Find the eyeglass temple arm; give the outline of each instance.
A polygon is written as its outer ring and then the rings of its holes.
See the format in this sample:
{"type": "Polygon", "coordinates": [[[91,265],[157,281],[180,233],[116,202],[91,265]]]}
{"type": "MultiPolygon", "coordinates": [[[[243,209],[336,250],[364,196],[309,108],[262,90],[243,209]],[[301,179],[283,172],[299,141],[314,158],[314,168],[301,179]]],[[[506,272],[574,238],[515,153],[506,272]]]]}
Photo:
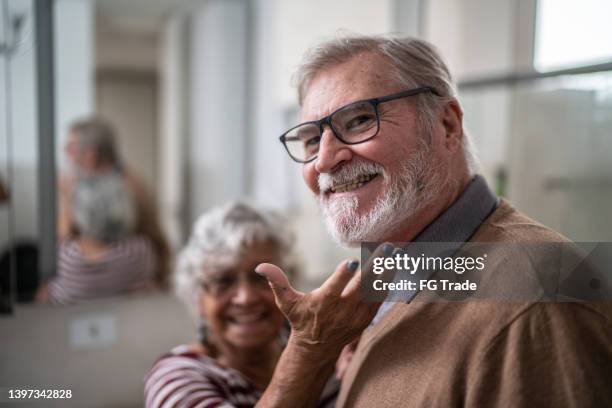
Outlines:
{"type": "Polygon", "coordinates": [[[426,92],[430,92],[438,97],[442,96],[435,88],[427,86],[401,92],[372,100],[377,103],[380,103],[392,100],[415,95],[426,92]]]}

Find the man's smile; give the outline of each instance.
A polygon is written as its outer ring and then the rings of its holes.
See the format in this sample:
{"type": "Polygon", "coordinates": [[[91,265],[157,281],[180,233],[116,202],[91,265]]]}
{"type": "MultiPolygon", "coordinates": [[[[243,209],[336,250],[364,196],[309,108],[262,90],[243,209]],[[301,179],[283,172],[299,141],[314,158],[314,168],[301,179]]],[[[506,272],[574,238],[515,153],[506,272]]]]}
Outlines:
{"type": "Polygon", "coordinates": [[[326,192],[336,193],[340,193],[349,192],[360,188],[371,181],[379,175],[377,174],[368,174],[359,176],[355,179],[350,181],[338,184],[333,184],[326,192]]]}

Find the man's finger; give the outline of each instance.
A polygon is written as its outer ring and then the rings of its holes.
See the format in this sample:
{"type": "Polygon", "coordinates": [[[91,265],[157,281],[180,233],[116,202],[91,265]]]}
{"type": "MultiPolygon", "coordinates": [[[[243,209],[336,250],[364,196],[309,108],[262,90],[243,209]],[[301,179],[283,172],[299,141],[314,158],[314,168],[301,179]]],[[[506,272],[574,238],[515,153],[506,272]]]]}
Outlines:
{"type": "Polygon", "coordinates": [[[343,296],[347,296],[356,293],[360,293],[360,287],[363,280],[367,285],[375,277],[384,281],[388,282],[393,279],[394,271],[385,270],[382,275],[375,275],[373,271],[374,263],[374,259],[382,257],[390,257],[395,249],[396,249],[394,245],[390,243],[384,243],[379,245],[362,268],[361,273],[357,274],[346,286],[343,292],[343,296]]]}
{"type": "Polygon", "coordinates": [[[353,277],[359,266],[359,261],[355,260],[347,260],[340,263],[332,275],[325,281],[321,287],[326,293],[340,295],[347,284],[353,277]]]}
{"type": "Polygon", "coordinates": [[[266,263],[262,263],[255,268],[255,272],[263,276],[267,279],[275,297],[276,302],[280,310],[284,313],[289,311],[302,294],[292,288],[286,275],[279,267],[273,264],[266,263]]]}

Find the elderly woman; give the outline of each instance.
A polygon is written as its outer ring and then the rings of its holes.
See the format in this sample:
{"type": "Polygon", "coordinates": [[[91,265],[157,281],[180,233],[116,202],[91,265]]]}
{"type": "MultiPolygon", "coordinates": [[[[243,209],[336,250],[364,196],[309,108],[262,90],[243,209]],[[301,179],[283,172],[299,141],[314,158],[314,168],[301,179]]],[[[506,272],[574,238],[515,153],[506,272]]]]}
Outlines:
{"type": "Polygon", "coordinates": [[[133,198],[136,218],[135,216],[134,232],[147,237],[152,244],[156,253],[157,263],[155,274],[156,285],[162,288],[166,287],[171,256],[170,249],[161,227],[158,217],[154,198],[149,190],[120,155],[115,128],[107,121],[99,117],[89,117],[75,122],[71,125],[66,139],[65,150],[67,161],[73,171],[61,176],[59,183],[60,201],[57,226],[58,230],[58,238],[62,240],[70,237],[72,227],[74,223],[70,201],[71,192],[75,177],[84,176],[97,176],[114,175],[122,178],[133,198]]]}
{"type": "Polygon", "coordinates": [[[136,218],[133,197],[121,176],[110,175],[82,177],[75,184],[71,199],[73,229],[76,234],[60,243],[57,275],[41,288],[36,296],[38,301],[59,304],[75,303],[91,299],[110,296],[130,291],[151,287],[156,267],[156,257],[151,242],[145,237],[133,234],[136,218]]]}
{"type": "Polygon", "coordinates": [[[284,317],[279,310],[266,280],[254,272],[255,267],[262,262],[272,262],[292,272],[296,272],[296,259],[293,249],[294,240],[284,221],[273,213],[256,209],[246,204],[231,204],[203,215],[196,223],[191,237],[186,247],[179,255],[175,279],[177,292],[200,318],[199,343],[179,346],[158,360],[147,377],[145,387],[146,407],[184,407],[198,406],[253,407],[271,379],[277,361],[285,344],[287,333],[284,317]]]}

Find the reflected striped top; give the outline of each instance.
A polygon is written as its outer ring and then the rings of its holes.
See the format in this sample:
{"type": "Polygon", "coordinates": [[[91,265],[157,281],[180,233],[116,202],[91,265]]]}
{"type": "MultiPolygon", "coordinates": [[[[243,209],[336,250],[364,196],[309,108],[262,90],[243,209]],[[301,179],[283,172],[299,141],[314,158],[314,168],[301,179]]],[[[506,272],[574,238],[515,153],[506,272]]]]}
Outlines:
{"type": "Polygon", "coordinates": [[[151,286],[157,261],[151,243],[147,238],[140,236],[134,236],[109,245],[109,249],[94,261],[85,257],[76,241],[69,241],[62,243],[59,250],[57,275],[49,283],[49,302],[57,304],[65,304],[82,302],[91,299],[116,295],[123,292],[144,289],[151,286]]]}
{"type": "Polygon", "coordinates": [[[188,345],[180,345],[159,359],[145,378],[145,408],[227,408],[231,407],[240,408],[253,407],[261,396],[261,392],[247,379],[239,372],[231,368],[222,366],[213,359],[203,354],[192,351],[188,345]]]}

